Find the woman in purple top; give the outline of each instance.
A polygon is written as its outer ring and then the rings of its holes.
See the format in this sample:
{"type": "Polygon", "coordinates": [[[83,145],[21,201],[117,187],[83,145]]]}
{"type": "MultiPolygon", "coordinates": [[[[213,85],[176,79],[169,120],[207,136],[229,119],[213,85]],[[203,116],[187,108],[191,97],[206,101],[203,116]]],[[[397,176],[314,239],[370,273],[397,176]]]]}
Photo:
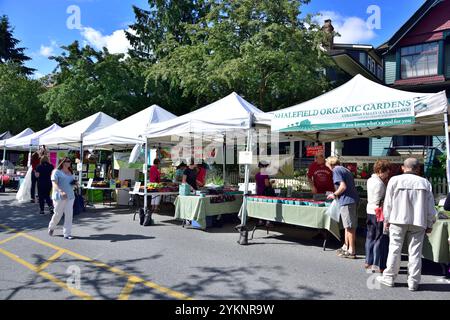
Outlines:
{"type": "MultiPolygon", "coordinates": [[[[270,164],[264,161],[260,161],[258,164],[258,168],[261,170],[255,175],[256,185],[256,191],[257,195],[266,196],[275,196],[274,189],[273,191],[272,185],[266,172],[266,169],[269,165],[270,164]]],[[[269,221],[259,220],[257,225],[261,226],[265,225],[267,229],[270,225],[271,225],[269,221]]]]}
{"type": "Polygon", "coordinates": [[[266,172],[266,168],[270,165],[264,161],[260,161],[257,167],[261,170],[255,175],[256,185],[256,194],[259,195],[263,196],[267,196],[271,195],[270,189],[271,190],[273,190],[270,182],[269,177],[266,172]]]}

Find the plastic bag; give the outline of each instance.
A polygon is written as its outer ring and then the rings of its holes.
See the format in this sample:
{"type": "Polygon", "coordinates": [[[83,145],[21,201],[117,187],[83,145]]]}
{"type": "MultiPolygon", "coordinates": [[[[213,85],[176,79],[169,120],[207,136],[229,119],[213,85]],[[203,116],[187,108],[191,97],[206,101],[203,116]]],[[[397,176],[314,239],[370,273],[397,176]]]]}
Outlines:
{"type": "Polygon", "coordinates": [[[129,163],[136,163],[140,156],[143,145],[138,143],[139,144],[136,144],[132,150],[131,155],[130,153],[129,163]]]}
{"type": "Polygon", "coordinates": [[[32,176],[31,178],[32,172],[32,167],[30,167],[27,172],[24,181],[19,188],[19,189],[16,195],[16,199],[17,199],[19,203],[23,203],[30,202],[31,200],[31,194],[32,176]]]}
{"type": "Polygon", "coordinates": [[[326,212],[330,217],[332,219],[336,221],[337,222],[339,222],[340,218],[340,205],[339,203],[335,198],[328,208],[326,212]]]}

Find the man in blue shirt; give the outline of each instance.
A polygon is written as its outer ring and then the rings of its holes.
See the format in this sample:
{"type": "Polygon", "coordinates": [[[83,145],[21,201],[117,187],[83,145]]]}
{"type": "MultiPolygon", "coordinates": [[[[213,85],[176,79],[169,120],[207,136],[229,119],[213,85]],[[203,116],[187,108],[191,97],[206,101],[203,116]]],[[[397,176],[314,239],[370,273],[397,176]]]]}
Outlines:
{"type": "Polygon", "coordinates": [[[340,213],[344,228],[345,228],[345,239],[343,247],[337,250],[338,255],[345,258],[356,259],[356,230],[358,221],[357,212],[357,207],[359,200],[359,196],[355,186],[353,175],[349,170],[340,165],[340,160],[336,157],[328,157],[326,160],[326,164],[333,172],[333,181],[336,191],[328,196],[328,199],[337,199],[340,206],[340,213]]]}

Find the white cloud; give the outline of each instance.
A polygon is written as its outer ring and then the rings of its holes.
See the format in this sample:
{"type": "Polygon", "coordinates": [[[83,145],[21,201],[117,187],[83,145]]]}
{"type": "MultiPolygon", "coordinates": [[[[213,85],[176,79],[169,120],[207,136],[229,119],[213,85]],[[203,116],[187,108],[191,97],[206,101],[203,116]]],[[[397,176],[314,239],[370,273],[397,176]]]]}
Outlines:
{"type": "Polygon", "coordinates": [[[35,71],[33,75],[31,76],[33,79],[37,79],[41,78],[45,76],[46,75],[38,71],[35,71]]]}
{"type": "Polygon", "coordinates": [[[39,54],[47,58],[55,54],[55,48],[57,48],[57,44],[56,41],[52,40],[50,46],[41,45],[40,47],[39,54]]]}
{"type": "MultiPolygon", "coordinates": [[[[131,47],[127,39],[125,34],[125,30],[118,30],[114,31],[111,35],[104,35],[99,31],[93,28],[89,27],[83,27],[81,33],[84,39],[85,39],[85,43],[89,44],[98,50],[102,49],[104,46],[108,49],[110,53],[126,53],[129,48],[131,47]]],[[[131,29],[126,30],[130,31],[131,29]]]]}
{"type": "Polygon", "coordinates": [[[366,43],[376,37],[376,34],[373,29],[369,28],[365,20],[355,16],[345,17],[336,12],[332,11],[321,11],[322,16],[316,19],[318,24],[323,25],[324,20],[331,19],[334,27],[335,31],[339,33],[341,37],[335,37],[335,43],[366,43]]]}

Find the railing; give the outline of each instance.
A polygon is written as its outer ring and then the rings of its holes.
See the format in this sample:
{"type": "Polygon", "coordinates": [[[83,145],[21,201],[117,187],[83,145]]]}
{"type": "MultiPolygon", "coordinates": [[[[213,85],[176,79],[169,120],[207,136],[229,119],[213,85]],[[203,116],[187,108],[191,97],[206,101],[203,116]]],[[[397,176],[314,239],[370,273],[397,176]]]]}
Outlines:
{"type": "MultiPolygon", "coordinates": [[[[307,178],[302,176],[303,177],[291,178],[293,177],[283,178],[276,178],[270,179],[275,181],[275,186],[278,188],[284,188],[291,187],[295,190],[304,191],[309,191],[310,187],[307,178]]],[[[428,181],[431,183],[434,196],[447,195],[448,191],[448,186],[446,178],[428,178],[428,181]]],[[[244,178],[240,177],[238,173],[231,173],[227,175],[227,182],[236,185],[244,182],[244,178]]],[[[360,186],[366,190],[367,188],[367,179],[355,179],[355,186],[360,186]]],[[[250,182],[255,182],[254,177],[250,177],[250,182]]]]}

